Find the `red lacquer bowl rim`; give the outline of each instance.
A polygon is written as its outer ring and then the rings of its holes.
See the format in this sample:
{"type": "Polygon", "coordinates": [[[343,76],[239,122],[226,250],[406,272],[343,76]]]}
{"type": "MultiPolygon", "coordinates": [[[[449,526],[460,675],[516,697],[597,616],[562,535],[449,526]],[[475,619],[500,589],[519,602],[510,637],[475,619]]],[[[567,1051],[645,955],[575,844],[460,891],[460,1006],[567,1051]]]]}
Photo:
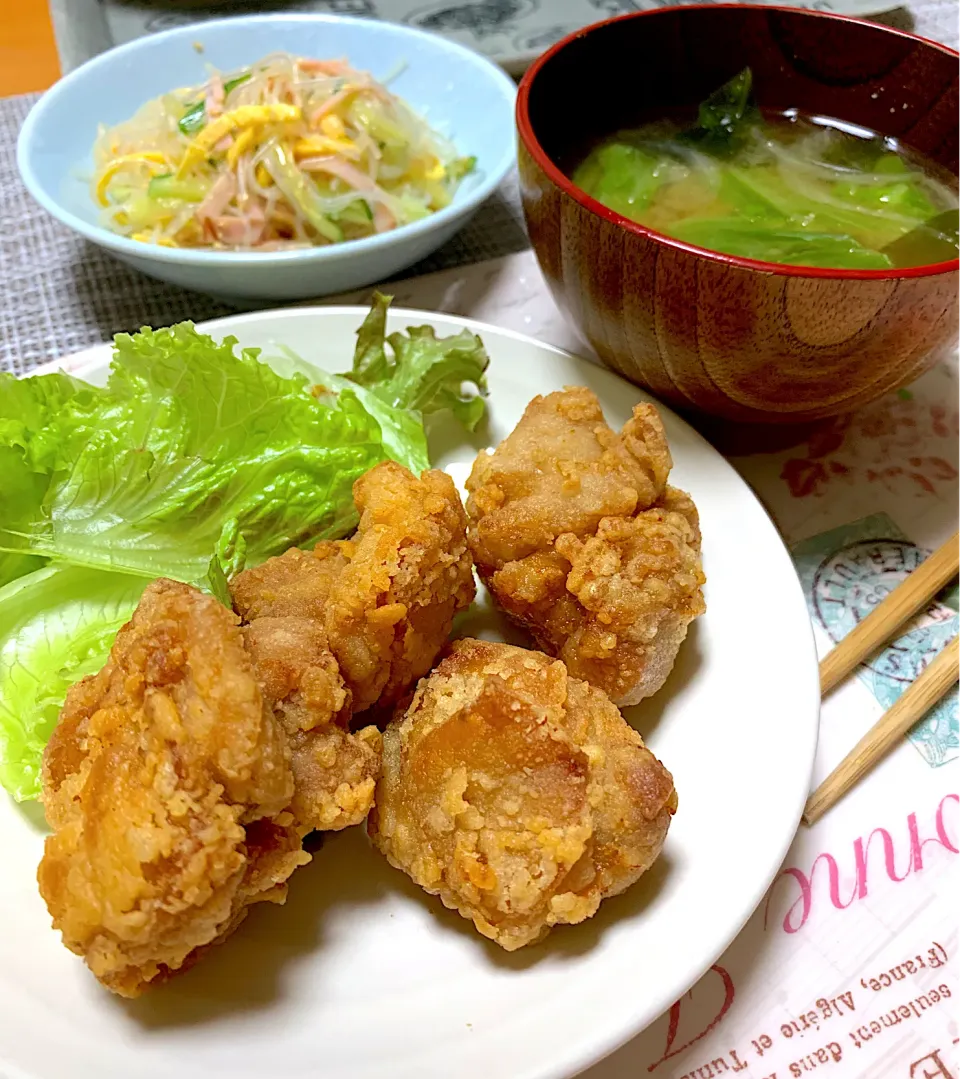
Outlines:
{"type": "Polygon", "coordinates": [[[520,81],[515,113],[518,132],[526,150],[551,181],[565,194],[596,215],[636,235],[645,237],[662,245],[720,264],[770,274],[839,280],[885,280],[923,277],[955,272],[960,268],[960,257],[944,262],[889,270],[837,269],[778,264],[713,251],[684,242],[639,224],[611,210],[579,188],[551,161],[535,135],[529,113],[529,98],[532,86],[539,72],[552,58],[575,40],[581,39],[610,24],[669,13],[728,9],[742,11],[777,12],[856,24],[868,32],[885,33],[914,41],[957,59],[960,54],[946,46],[921,36],[850,16],[774,5],[734,3],[705,3],[651,9],[624,14],[589,25],[562,38],[533,61],[520,81]]]}

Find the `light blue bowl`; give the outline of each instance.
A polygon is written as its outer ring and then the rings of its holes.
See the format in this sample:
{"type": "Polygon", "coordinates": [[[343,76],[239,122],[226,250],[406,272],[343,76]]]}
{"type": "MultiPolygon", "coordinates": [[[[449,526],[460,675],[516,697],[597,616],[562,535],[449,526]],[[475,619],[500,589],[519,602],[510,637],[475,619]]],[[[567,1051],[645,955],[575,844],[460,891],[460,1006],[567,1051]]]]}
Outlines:
{"type": "Polygon", "coordinates": [[[379,281],[424,258],[452,236],[499,185],[515,162],[514,84],[499,68],[478,54],[438,36],[400,25],[338,16],[289,14],[232,18],[181,27],[110,50],[71,72],[42,97],[26,119],[18,139],[18,164],[23,181],[34,198],[59,221],[143,272],[178,285],[226,297],[256,300],[288,300],[325,295],[379,281]],[[452,141],[460,153],[477,157],[477,169],[463,180],[451,205],[423,220],[372,237],[319,248],[283,252],[242,253],[161,248],[114,235],[98,222],[98,209],[90,195],[91,151],[99,123],[111,125],[128,118],[147,100],[178,87],[203,83],[208,63],[227,71],[279,50],[317,58],[347,57],[354,66],[382,79],[406,65],[389,87],[452,141]]]}

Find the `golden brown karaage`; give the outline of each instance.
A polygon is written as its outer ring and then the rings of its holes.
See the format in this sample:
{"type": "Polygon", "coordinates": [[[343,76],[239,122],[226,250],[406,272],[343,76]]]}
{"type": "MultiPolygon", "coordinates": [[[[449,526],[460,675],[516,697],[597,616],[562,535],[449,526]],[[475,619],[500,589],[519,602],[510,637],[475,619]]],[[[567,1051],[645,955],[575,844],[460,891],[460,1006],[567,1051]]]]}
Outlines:
{"type": "Polygon", "coordinates": [[[309,552],[294,549],[236,577],[230,586],[238,612],[249,622],[266,616],[309,619],[321,626],[356,713],[376,704],[391,705],[428,671],[449,634],[455,614],[470,605],[475,593],[472,562],[466,539],[466,519],[460,498],[450,477],[439,471],[427,471],[419,478],[391,460],[375,466],[354,484],[354,498],[361,517],[356,534],[350,540],[322,543],[309,552]]]}
{"type": "Polygon", "coordinates": [[[243,628],[244,640],[267,703],[288,739],[294,780],[294,793],[289,808],[302,835],[313,830],[337,830],[362,822],[371,806],[381,763],[381,735],[373,725],[354,732],[349,729],[351,696],[341,677],[321,624],[311,619],[272,616],[259,618],[243,628]]]}
{"type": "Polygon", "coordinates": [[[657,691],[670,673],[691,621],[704,611],[698,515],[690,496],[666,484],[672,463],[662,424],[654,405],[639,404],[619,435],[606,426],[596,395],[581,386],[532,399],[515,430],[490,454],[480,453],[467,482],[471,548],[481,577],[501,609],[529,630],[542,649],[562,659],[572,675],[603,689],[618,706],[633,704],[657,691]]]}
{"type": "Polygon", "coordinates": [[[160,579],[148,586],[130,622],[120,630],[105,668],[72,687],[44,756],[43,799],[51,834],[38,873],[39,887],[67,947],[84,957],[94,974],[112,991],[130,997],[192,961],[198,950],[223,938],[239,924],[251,903],[263,900],[284,902],[287,877],[307,860],[287,807],[295,790],[286,740],[262,695],[235,616],[215,600],[186,585],[160,579]]]}
{"type": "Polygon", "coordinates": [[[672,778],[602,691],[569,676],[564,664],[543,654],[503,644],[467,639],[455,642],[431,675],[421,681],[408,710],[385,731],[383,772],[367,827],[377,848],[424,889],[472,921],[480,932],[509,951],[540,939],[553,925],[579,922],[593,915],[604,898],[620,893],[637,880],[659,855],[677,800],[672,778]]]}

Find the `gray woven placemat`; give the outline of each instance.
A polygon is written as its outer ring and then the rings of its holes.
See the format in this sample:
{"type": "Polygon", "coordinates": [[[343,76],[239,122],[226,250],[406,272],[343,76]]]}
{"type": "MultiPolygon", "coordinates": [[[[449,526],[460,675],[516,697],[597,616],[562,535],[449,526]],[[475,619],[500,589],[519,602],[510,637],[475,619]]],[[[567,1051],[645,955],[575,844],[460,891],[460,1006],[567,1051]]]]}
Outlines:
{"type": "MultiPolygon", "coordinates": [[[[129,268],[59,224],[34,202],[21,183],[15,160],[17,131],[40,94],[27,94],[0,100],[0,341],[0,370],[21,374],[46,361],[106,340],[118,332],[135,330],[145,325],[160,326],[185,319],[197,321],[229,314],[237,309],[223,302],[156,281],[129,268]]],[[[460,232],[436,253],[401,274],[408,277],[515,253],[527,247],[515,173],[460,232]]]]}

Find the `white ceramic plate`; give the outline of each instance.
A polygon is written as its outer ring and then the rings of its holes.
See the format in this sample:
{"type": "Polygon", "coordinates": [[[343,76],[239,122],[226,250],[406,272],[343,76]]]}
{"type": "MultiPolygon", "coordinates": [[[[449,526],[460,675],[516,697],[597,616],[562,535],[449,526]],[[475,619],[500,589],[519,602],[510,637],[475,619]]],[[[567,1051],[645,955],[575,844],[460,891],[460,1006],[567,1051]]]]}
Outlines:
{"type": "MultiPolygon", "coordinates": [[[[294,874],[286,907],[257,906],[239,932],[189,972],[133,1003],[110,996],[59,942],[34,883],[43,837],[39,813],[0,800],[0,1074],[7,1079],[300,1079],[560,1079],[573,1075],[636,1034],[690,987],[729,944],[761,899],[794,835],[808,786],[817,735],[818,681],[811,629],[793,566],[769,518],[736,472],[684,422],[662,408],[675,464],[672,482],[692,492],[701,513],[708,613],[695,624],[665,690],[627,714],[674,774],[680,804],[661,859],[631,892],[604,903],[598,916],[581,926],[556,929],[544,944],[509,955],[480,937],[468,923],[414,886],[369,847],[360,828],[330,836],[312,864],[294,874]]],[[[434,446],[439,463],[462,482],[477,450],[508,434],[531,396],[577,383],[595,390],[611,423],[619,427],[644,394],[612,373],[534,340],[461,319],[400,310],[390,318],[393,328],[430,321],[442,335],[466,326],[481,333],[491,357],[489,426],[468,444],[451,427],[441,430],[434,446]]],[[[243,345],[270,347],[281,342],[335,370],[347,367],[363,308],[344,307],[256,313],[208,323],[214,334],[236,333],[243,345]]],[[[110,353],[104,345],[61,365],[92,380],[103,379],[110,353]]],[[[489,607],[480,604],[458,630],[487,636],[505,631],[489,607]]]]}

